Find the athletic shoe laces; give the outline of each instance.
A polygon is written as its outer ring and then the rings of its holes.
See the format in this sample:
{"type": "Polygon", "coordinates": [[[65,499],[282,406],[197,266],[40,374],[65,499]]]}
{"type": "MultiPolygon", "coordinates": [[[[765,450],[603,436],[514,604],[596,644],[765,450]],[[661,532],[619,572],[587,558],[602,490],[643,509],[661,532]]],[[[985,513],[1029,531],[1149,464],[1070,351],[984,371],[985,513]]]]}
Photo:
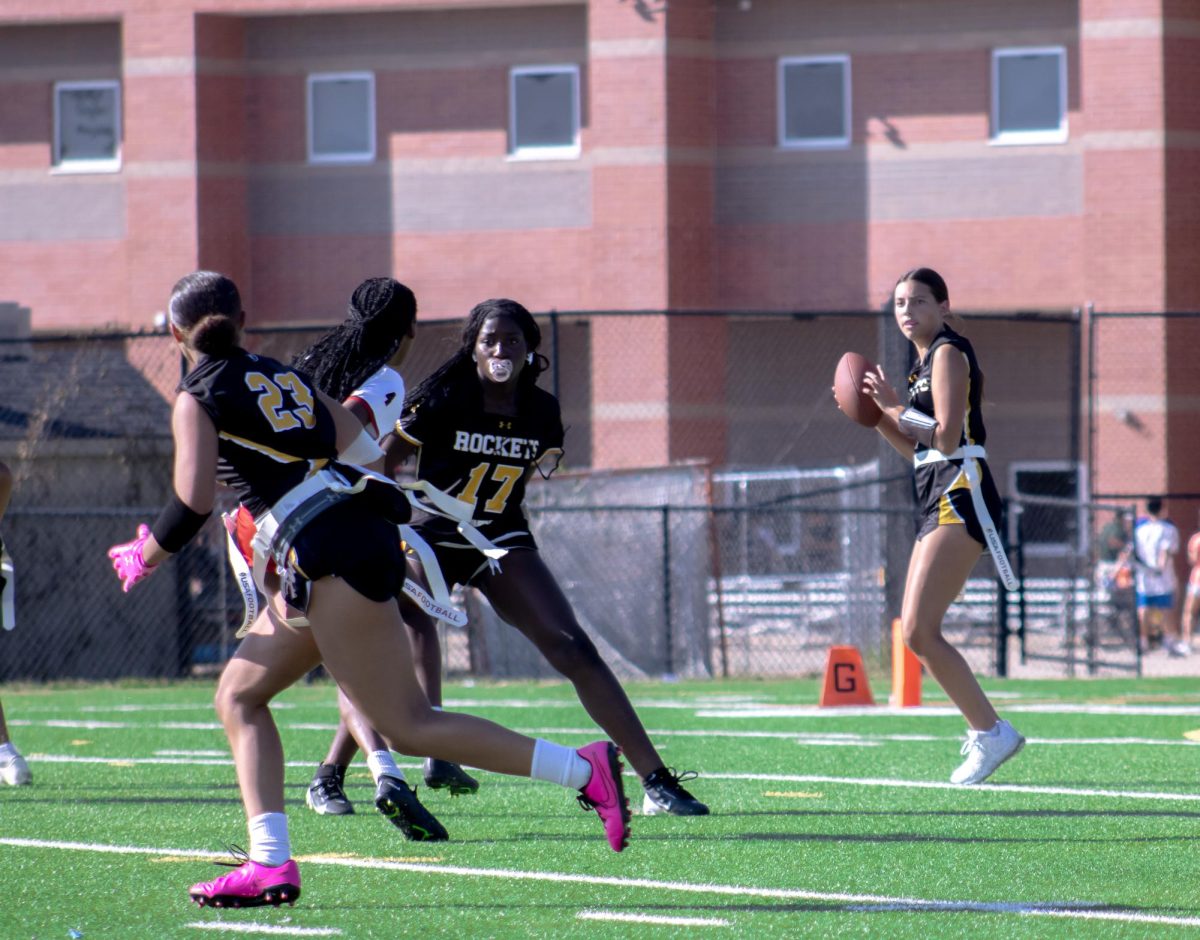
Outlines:
{"type": "Polygon", "coordinates": [[[692,771],[685,771],[681,773],[677,773],[674,768],[666,768],[646,781],[648,787],[654,787],[674,790],[686,798],[694,798],[681,784],[698,778],[698,772],[692,771]]]}
{"type": "Polygon", "coordinates": [[[232,843],[227,843],[227,850],[233,858],[233,861],[219,860],[214,860],[214,864],[227,867],[238,868],[250,861],[249,855],[243,848],[236,844],[232,843]]]}
{"type": "Polygon", "coordinates": [[[312,787],[316,790],[318,794],[328,801],[339,800],[347,800],[341,782],[336,776],[330,776],[318,777],[313,783],[312,787]]]}

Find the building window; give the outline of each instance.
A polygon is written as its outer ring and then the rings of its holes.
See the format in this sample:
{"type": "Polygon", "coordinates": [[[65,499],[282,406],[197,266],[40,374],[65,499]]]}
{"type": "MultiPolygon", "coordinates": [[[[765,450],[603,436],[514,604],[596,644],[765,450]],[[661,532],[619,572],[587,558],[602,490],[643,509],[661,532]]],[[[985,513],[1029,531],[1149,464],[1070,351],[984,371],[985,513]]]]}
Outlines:
{"type": "Polygon", "coordinates": [[[308,158],[310,163],[363,163],[375,160],[376,139],[374,74],[368,72],[312,74],[308,76],[308,158]]]}
{"type": "Polygon", "coordinates": [[[573,158],[580,154],[580,99],[579,66],[567,65],[516,67],[510,71],[510,107],[509,150],[511,156],[521,158],[573,158]]]}
{"type": "Polygon", "coordinates": [[[1015,545],[1022,539],[1026,556],[1058,556],[1085,555],[1088,550],[1088,535],[1086,502],[1088,489],[1085,468],[1081,465],[1059,461],[1014,461],[1009,467],[1009,490],[1010,494],[1009,525],[1010,544],[1015,545]]]}
{"type": "Polygon", "coordinates": [[[779,146],[787,148],[848,147],[851,137],[851,82],[850,59],[844,55],[781,58],[778,65],[778,124],[779,146]]]}
{"type": "Polygon", "coordinates": [[[992,60],[992,142],[999,144],[1033,144],[1066,142],[1068,136],[1066,50],[1062,47],[994,49],[992,60]]]}
{"type": "Polygon", "coordinates": [[[54,85],[54,141],[53,164],[56,170],[71,172],[112,172],[120,169],[121,116],[120,111],[120,83],[116,81],[83,81],[79,82],[59,82],[54,85]]]}

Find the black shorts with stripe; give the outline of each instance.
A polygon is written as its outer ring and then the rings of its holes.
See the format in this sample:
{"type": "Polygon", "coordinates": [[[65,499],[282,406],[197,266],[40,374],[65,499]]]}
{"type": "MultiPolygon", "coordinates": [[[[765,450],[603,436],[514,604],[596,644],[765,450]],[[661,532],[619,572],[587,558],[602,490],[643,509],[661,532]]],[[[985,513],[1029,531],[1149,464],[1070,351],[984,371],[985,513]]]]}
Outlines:
{"type": "MultiPolygon", "coordinates": [[[[916,469],[916,484],[919,513],[916,537],[918,541],[942,525],[963,524],[969,535],[981,544],[986,545],[981,523],[976,512],[962,460],[930,462],[916,469]]],[[[980,471],[980,483],[985,505],[994,525],[999,526],[1001,521],[1002,503],[986,460],[977,460],[980,471]]]]}

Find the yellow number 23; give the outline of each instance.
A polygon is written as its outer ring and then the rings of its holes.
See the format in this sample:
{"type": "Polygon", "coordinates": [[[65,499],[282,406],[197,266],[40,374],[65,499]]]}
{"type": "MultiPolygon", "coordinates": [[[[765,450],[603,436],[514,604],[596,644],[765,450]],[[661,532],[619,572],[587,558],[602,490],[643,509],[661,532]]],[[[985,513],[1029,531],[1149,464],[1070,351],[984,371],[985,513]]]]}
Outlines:
{"type": "Polygon", "coordinates": [[[315,425],[314,402],[312,393],[296,374],[291,372],[277,373],[272,379],[259,372],[248,372],[245,377],[247,387],[258,394],[258,405],[274,431],[281,432],[300,427],[311,428],[315,425]],[[283,391],[287,391],[293,404],[290,408],[284,405],[283,391]]]}

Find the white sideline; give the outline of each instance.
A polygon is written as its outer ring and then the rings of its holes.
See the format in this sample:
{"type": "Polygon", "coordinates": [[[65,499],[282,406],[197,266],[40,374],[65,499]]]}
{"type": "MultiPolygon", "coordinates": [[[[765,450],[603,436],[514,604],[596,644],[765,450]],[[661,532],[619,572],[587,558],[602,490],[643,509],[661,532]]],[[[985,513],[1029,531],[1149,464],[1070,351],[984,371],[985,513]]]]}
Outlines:
{"type": "MultiPolygon", "coordinates": [[[[579,884],[676,892],[683,894],[838,902],[845,904],[848,911],[895,910],[943,912],[952,911],[1056,917],[1066,919],[1100,919],[1118,922],[1200,927],[1200,917],[1179,917],[1123,910],[1107,910],[1102,902],[983,902],[967,900],[929,899],[795,889],[662,881],[650,879],[486,868],[377,860],[298,856],[297,861],[307,864],[518,881],[579,884]]],[[[133,855],[174,856],[189,858],[222,858],[228,854],[203,850],[162,848],[0,837],[0,846],[133,855]]]]}

